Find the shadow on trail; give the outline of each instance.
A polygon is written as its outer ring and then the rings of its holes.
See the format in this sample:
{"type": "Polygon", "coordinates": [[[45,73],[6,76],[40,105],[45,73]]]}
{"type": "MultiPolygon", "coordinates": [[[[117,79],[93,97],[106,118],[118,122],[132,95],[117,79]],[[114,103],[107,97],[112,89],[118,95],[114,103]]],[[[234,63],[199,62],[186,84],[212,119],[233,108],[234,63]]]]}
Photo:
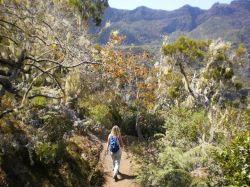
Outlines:
{"type": "Polygon", "coordinates": [[[121,181],[127,179],[128,180],[132,180],[136,178],[136,176],[134,175],[128,175],[124,173],[119,173],[118,176],[119,176],[117,180],[117,181],[121,181]]]}

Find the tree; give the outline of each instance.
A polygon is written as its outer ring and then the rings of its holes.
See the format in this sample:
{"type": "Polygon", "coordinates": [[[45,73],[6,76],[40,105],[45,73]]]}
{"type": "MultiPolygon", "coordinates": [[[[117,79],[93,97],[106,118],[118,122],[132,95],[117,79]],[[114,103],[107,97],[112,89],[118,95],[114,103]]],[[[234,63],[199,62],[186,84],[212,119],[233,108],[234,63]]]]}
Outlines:
{"type": "Polygon", "coordinates": [[[104,72],[103,77],[107,80],[107,84],[109,84],[115,92],[115,93],[119,95],[127,105],[136,109],[136,128],[137,134],[140,139],[143,139],[143,135],[141,129],[141,124],[142,114],[144,110],[152,110],[154,106],[154,90],[156,86],[156,83],[154,79],[154,71],[152,63],[150,59],[150,55],[147,51],[141,54],[126,53],[118,50],[115,48],[120,45],[124,41],[124,37],[120,36],[118,32],[113,32],[110,37],[110,41],[100,52],[103,63],[102,67],[104,72]]]}
{"type": "Polygon", "coordinates": [[[95,22],[97,26],[99,26],[102,20],[102,15],[104,12],[105,8],[109,7],[108,6],[108,0],[94,0],[96,1],[90,0],[69,0],[69,3],[75,7],[77,9],[80,16],[83,20],[87,20],[91,19],[95,22]]]}
{"type": "MultiPolygon", "coordinates": [[[[91,48],[87,33],[87,28],[79,25],[79,19],[74,16],[74,12],[69,4],[77,1],[62,1],[52,0],[44,2],[40,1],[32,1],[28,0],[22,1],[17,0],[7,1],[3,0],[0,4],[1,8],[0,13],[0,48],[1,52],[0,59],[1,64],[0,69],[0,81],[1,109],[0,118],[6,114],[15,110],[23,107],[27,99],[31,99],[38,96],[49,98],[58,99],[65,98],[66,96],[64,85],[64,75],[71,69],[78,66],[83,65],[87,66],[91,64],[96,64],[92,57],[91,48]],[[14,100],[8,108],[4,103],[5,99],[12,95],[14,100]]],[[[107,1],[81,1],[81,5],[82,11],[81,18],[88,19],[94,17],[95,20],[100,16],[105,4],[107,6],[107,1]]]]}
{"type": "Polygon", "coordinates": [[[249,135],[248,131],[249,127],[249,118],[244,116],[249,116],[247,97],[241,93],[242,86],[240,77],[234,70],[248,58],[245,47],[241,45],[237,48],[233,48],[229,43],[218,40],[212,40],[202,41],[181,37],[173,43],[168,43],[163,45],[162,50],[163,55],[161,61],[156,64],[158,84],[158,90],[155,92],[157,97],[157,110],[161,112],[165,119],[165,134],[157,134],[155,141],[151,141],[145,150],[140,151],[140,162],[139,180],[143,186],[153,185],[154,186],[173,186],[180,182],[179,186],[214,186],[237,185],[244,185],[248,182],[247,173],[249,169],[247,163],[249,156],[248,147],[249,135]]]}
{"type": "MultiPolygon", "coordinates": [[[[30,186],[43,185],[45,180],[48,186],[86,186],[90,185],[99,186],[102,180],[101,173],[97,166],[99,155],[96,143],[88,140],[85,136],[78,136],[78,133],[83,133],[85,127],[79,121],[75,123],[78,116],[75,111],[60,102],[65,99],[70,104],[78,92],[73,89],[74,85],[74,73],[79,71],[83,74],[95,64],[99,64],[93,57],[93,47],[88,35],[85,23],[89,22],[92,17],[89,11],[82,12],[82,15],[77,17],[73,7],[67,0],[49,0],[45,1],[31,0],[14,0],[8,1],[2,0],[0,4],[0,127],[0,186],[30,186]],[[15,173],[17,167],[27,171],[15,173]],[[14,175],[15,179],[8,180],[14,175]],[[84,17],[85,12],[89,17],[84,17]],[[82,23],[78,22],[81,18],[82,23]]],[[[95,6],[98,1],[92,1],[91,6],[95,6]]]]}
{"type": "Polygon", "coordinates": [[[224,150],[218,151],[215,155],[215,159],[220,167],[221,172],[215,172],[213,175],[214,179],[219,177],[215,174],[219,174],[223,176],[223,180],[218,182],[222,182],[223,186],[224,185],[247,186],[250,182],[249,176],[250,168],[248,162],[249,164],[250,158],[250,151],[249,153],[250,147],[250,133],[246,131],[242,132],[233,138],[232,142],[230,142],[230,144],[226,146],[224,150]]]}
{"type": "Polygon", "coordinates": [[[189,101],[195,105],[203,106],[204,105],[209,106],[213,102],[222,104],[226,101],[235,100],[240,97],[239,90],[241,88],[240,77],[236,77],[234,69],[236,65],[246,61],[247,57],[245,48],[241,46],[237,49],[232,49],[230,43],[224,42],[220,40],[208,41],[193,40],[185,37],[180,37],[175,43],[163,45],[162,50],[164,56],[162,61],[159,65],[159,75],[158,79],[161,80],[162,85],[159,85],[164,89],[166,83],[173,82],[174,88],[170,86],[169,91],[170,92],[169,96],[173,96],[173,98],[179,99],[180,102],[189,101]]]}
{"type": "Polygon", "coordinates": [[[167,103],[168,107],[170,108],[177,104],[181,107],[185,106],[190,108],[205,107],[208,120],[208,125],[210,129],[209,133],[203,133],[203,141],[211,142],[214,141],[215,134],[219,132],[224,134],[223,136],[229,141],[239,128],[236,130],[230,122],[231,118],[241,119],[242,115],[242,111],[246,106],[246,96],[242,95],[240,91],[242,87],[240,76],[235,73],[235,68],[240,64],[247,60],[247,56],[246,49],[241,45],[236,49],[231,47],[230,43],[224,42],[220,40],[203,41],[195,40],[183,37],[180,37],[175,43],[163,45],[162,50],[164,54],[164,58],[158,67],[159,71],[158,79],[160,80],[158,95],[158,106],[167,103]],[[231,133],[222,132],[226,125],[227,130],[231,133]],[[167,90],[168,96],[164,95],[164,90],[167,90]],[[171,98],[176,101],[175,103],[171,102],[171,98]],[[167,100],[163,97],[170,98],[167,100]]]}

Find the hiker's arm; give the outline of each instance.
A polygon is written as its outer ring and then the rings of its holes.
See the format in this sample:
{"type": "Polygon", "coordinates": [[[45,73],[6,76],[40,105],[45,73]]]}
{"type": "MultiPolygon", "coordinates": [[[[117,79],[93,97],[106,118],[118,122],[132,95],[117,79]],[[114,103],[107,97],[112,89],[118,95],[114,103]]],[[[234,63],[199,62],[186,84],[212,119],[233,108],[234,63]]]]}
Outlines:
{"type": "Polygon", "coordinates": [[[109,142],[110,136],[108,136],[108,138],[106,148],[106,153],[108,153],[109,146],[109,142]]]}

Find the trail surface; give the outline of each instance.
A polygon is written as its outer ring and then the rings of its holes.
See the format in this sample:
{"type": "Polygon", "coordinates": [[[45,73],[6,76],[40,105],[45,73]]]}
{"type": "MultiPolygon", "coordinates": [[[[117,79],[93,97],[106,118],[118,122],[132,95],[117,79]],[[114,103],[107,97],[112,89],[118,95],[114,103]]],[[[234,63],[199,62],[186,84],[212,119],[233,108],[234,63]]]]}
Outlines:
{"type": "Polygon", "coordinates": [[[122,150],[122,155],[120,169],[120,175],[118,175],[118,180],[116,181],[113,179],[112,174],[112,160],[110,155],[105,155],[105,150],[106,146],[104,142],[103,145],[103,149],[101,155],[101,157],[104,169],[105,177],[105,185],[104,183],[103,187],[136,187],[140,186],[136,184],[135,177],[136,177],[133,172],[132,165],[132,161],[130,157],[129,156],[128,152],[122,150]]]}

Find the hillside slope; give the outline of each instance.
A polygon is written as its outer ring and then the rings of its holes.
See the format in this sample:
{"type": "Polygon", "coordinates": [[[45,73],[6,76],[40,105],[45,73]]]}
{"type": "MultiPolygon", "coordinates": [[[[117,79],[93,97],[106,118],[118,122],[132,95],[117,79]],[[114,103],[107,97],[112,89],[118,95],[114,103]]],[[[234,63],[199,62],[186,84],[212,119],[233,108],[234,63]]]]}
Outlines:
{"type": "MultiPolygon", "coordinates": [[[[105,12],[103,26],[107,21],[111,21],[111,26],[100,38],[100,43],[106,43],[108,39],[111,30],[118,30],[127,37],[126,43],[138,45],[153,44],[161,43],[161,35],[169,35],[172,40],[182,34],[198,38],[206,39],[207,38],[216,38],[220,37],[227,40],[237,43],[242,42],[249,47],[250,25],[250,0],[236,0],[228,4],[221,4],[217,3],[207,10],[203,10],[199,8],[186,5],[174,11],[156,10],[142,6],[132,10],[121,10],[112,8],[108,8],[105,12]]],[[[93,30],[97,30],[97,28],[93,28],[93,30]]]]}

